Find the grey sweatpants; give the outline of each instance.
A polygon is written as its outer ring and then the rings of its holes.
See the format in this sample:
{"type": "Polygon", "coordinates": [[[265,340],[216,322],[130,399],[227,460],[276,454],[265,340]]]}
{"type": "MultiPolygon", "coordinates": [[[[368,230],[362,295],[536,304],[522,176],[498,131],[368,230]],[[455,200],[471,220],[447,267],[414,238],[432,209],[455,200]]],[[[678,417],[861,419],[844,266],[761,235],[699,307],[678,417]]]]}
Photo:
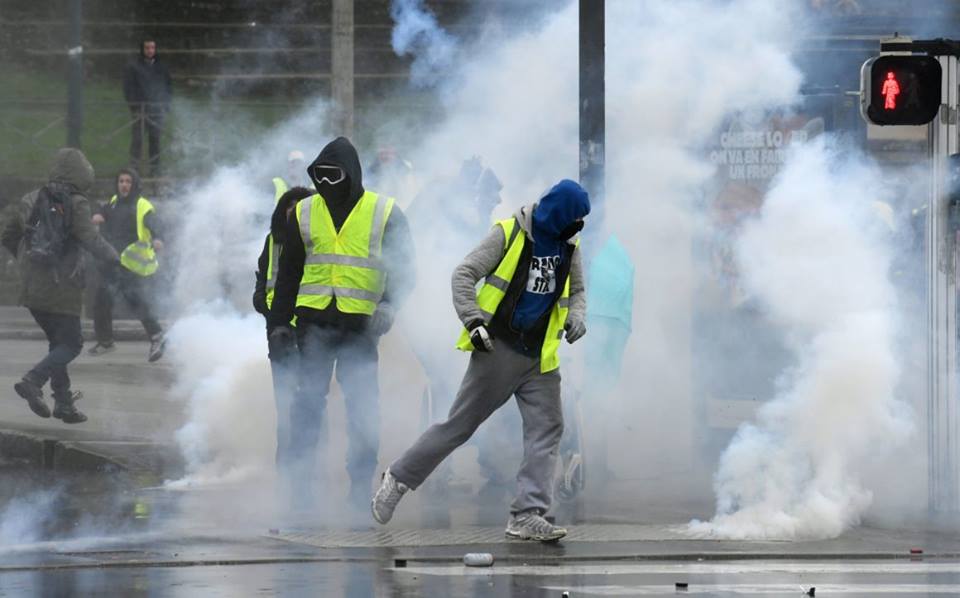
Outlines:
{"type": "Polygon", "coordinates": [[[553,482],[563,428],[559,370],[541,374],[539,358],[531,358],[516,352],[504,344],[495,341],[495,349],[492,353],[472,352],[468,367],[446,421],[431,426],[389,469],[398,480],[415,490],[445,458],[468,439],[489,416],[515,395],[522,416],[524,456],[517,478],[517,494],[511,506],[512,514],[536,508],[544,512],[549,511],[553,496],[553,482]]]}

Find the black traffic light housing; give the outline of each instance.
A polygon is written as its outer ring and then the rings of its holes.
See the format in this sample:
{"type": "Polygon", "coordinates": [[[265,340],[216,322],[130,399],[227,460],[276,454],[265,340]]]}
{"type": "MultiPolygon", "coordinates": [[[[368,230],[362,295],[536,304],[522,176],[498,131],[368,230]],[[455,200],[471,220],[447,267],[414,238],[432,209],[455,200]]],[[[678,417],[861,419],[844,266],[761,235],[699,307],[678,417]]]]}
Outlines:
{"type": "Polygon", "coordinates": [[[925,55],[883,55],[869,60],[864,64],[865,114],[869,121],[878,125],[926,125],[937,116],[941,103],[942,68],[936,57],[925,55]]]}

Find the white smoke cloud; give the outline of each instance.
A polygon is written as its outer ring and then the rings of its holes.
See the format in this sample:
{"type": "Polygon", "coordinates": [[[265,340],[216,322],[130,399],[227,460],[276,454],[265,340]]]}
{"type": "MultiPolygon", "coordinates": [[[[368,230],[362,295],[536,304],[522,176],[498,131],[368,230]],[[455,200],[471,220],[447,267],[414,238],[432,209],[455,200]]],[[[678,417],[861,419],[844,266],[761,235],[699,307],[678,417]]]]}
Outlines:
{"type": "Polygon", "coordinates": [[[722,458],[716,478],[717,514],[710,522],[693,522],[693,533],[736,539],[832,538],[859,523],[873,496],[857,475],[868,458],[880,459],[906,438],[911,428],[905,408],[894,395],[900,372],[895,349],[897,319],[895,290],[888,277],[892,257],[881,217],[871,209],[873,201],[887,199],[878,168],[849,157],[843,149],[819,140],[797,149],[766,198],[759,219],[747,225],[737,247],[746,289],[784,331],[797,358],[796,367],[784,373],[779,394],[759,410],[756,424],[743,425],[722,458]]]}
{"type": "Polygon", "coordinates": [[[453,72],[457,49],[457,40],[451,35],[439,26],[436,16],[424,5],[423,0],[392,0],[390,14],[395,23],[392,33],[392,46],[396,54],[400,56],[414,55],[414,60],[411,66],[411,83],[418,87],[431,87],[453,72]]]}
{"type": "Polygon", "coordinates": [[[54,520],[56,503],[60,498],[61,488],[56,488],[42,490],[38,490],[22,496],[13,497],[0,511],[0,547],[8,547],[31,543],[43,538],[45,533],[45,527],[54,520]]]}
{"type": "Polygon", "coordinates": [[[180,319],[168,333],[170,345],[169,357],[177,366],[177,384],[172,393],[188,397],[186,423],[177,433],[177,440],[186,459],[188,477],[173,486],[242,480],[269,471],[273,460],[275,414],[269,366],[266,360],[266,342],[262,317],[257,314],[241,315],[224,302],[202,305],[195,314],[180,319]]]}
{"type": "MultiPolygon", "coordinates": [[[[772,3],[765,0],[642,2],[610,0],[607,19],[607,230],[624,241],[638,272],[633,327],[620,388],[602,404],[585,406],[587,428],[609,420],[602,439],[620,478],[657,480],[656,492],[666,492],[672,472],[695,473],[712,457],[696,454],[697,400],[692,388],[691,344],[697,341],[691,298],[698,283],[691,245],[710,230],[699,203],[715,170],[704,151],[730,114],[785,108],[797,102],[801,76],[789,57],[802,28],[798,2],[772,3]]],[[[879,434],[902,434],[891,391],[896,379],[895,366],[867,379],[845,377],[846,368],[882,368],[891,357],[894,303],[884,282],[886,254],[871,235],[857,228],[849,239],[807,247],[804,235],[844,233],[860,219],[854,199],[872,196],[831,169],[816,173],[816,151],[835,157],[835,150],[809,149],[799,153],[768,200],[772,204],[740,244],[743,255],[760,254],[764,261],[743,261],[749,288],[788,333],[801,366],[784,376],[784,393],[761,412],[757,425],[743,428],[717,475],[718,518],[697,531],[731,537],[820,537],[854,523],[870,501],[857,475],[865,446],[879,438],[849,417],[862,410],[879,434]],[[794,285],[797,273],[817,269],[827,260],[818,283],[840,277],[841,284],[794,285]],[[803,195],[809,215],[776,207],[803,195]],[[865,292],[854,284],[870,285],[872,311],[860,313],[865,292]],[[881,348],[851,356],[846,349],[868,343],[881,348]],[[840,212],[833,229],[818,230],[832,210],[840,212]],[[843,197],[826,207],[821,192],[843,197]],[[853,395],[854,406],[836,399],[853,395]]],[[[268,170],[296,146],[313,155],[330,137],[317,132],[315,117],[295,119],[264,139],[251,137],[237,167],[224,167],[188,197],[184,233],[207,259],[185,261],[175,288],[179,304],[194,313],[172,331],[171,356],[179,373],[178,393],[188,398],[188,425],[177,435],[191,464],[187,481],[238,479],[269,469],[273,456],[273,411],[262,319],[243,315],[253,283],[251,272],[266,229],[251,218],[269,212],[269,193],[258,184],[279,173],[268,170]],[[227,294],[238,308],[207,302],[227,294]],[[228,233],[207,239],[211,226],[228,233]]],[[[479,154],[504,183],[502,218],[561,178],[576,178],[578,161],[577,3],[543,3],[553,13],[528,31],[508,34],[496,29],[480,32],[478,45],[472,47],[445,34],[419,1],[393,3],[395,48],[416,55],[413,78],[434,84],[443,109],[431,122],[400,135],[423,188],[455,173],[462,159],[479,154]]],[[[381,345],[382,428],[381,467],[394,459],[416,438],[423,379],[411,354],[412,343],[444,361],[454,383],[463,371],[463,357],[451,348],[459,327],[450,304],[448,279],[428,251],[417,255],[422,281],[396,329],[381,345]]],[[[564,385],[576,385],[580,344],[563,348],[564,385]]],[[[430,227],[413,230],[418,246],[446,226],[435,217],[430,227]]],[[[327,460],[343,462],[335,448],[327,460]]],[[[365,165],[372,156],[360,148],[365,165]]],[[[858,174],[869,168],[851,163],[858,174]]]]}

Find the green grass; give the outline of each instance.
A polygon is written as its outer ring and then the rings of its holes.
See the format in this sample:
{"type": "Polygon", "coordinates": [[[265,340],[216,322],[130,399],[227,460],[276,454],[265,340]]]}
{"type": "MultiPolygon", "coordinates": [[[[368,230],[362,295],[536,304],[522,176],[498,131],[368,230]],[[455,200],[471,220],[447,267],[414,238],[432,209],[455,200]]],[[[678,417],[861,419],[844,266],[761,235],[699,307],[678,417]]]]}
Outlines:
{"type": "MultiPolygon", "coordinates": [[[[0,175],[30,178],[41,177],[46,173],[51,155],[66,143],[67,77],[55,73],[28,71],[7,63],[0,64],[0,175]]],[[[251,133],[260,133],[287,117],[296,106],[253,101],[240,104],[229,102],[213,103],[206,93],[188,90],[177,90],[175,107],[165,122],[161,148],[165,153],[163,160],[172,176],[188,176],[197,174],[215,163],[236,157],[251,133]],[[244,136],[237,135],[235,123],[244,123],[244,136]]],[[[83,124],[81,138],[82,148],[100,176],[113,172],[127,164],[132,122],[118,82],[85,80],[83,90],[83,124]]],[[[144,135],[144,152],[148,144],[144,135]]]]}
{"type": "MultiPolygon", "coordinates": [[[[184,84],[176,89],[174,108],[167,119],[161,144],[166,173],[177,178],[194,176],[208,172],[217,164],[235,163],[261,135],[293,115],[312,97],[283,98],[260,97],[244,101],[214,101],[208,90],[187,88],[184,84]]],[[[63,72],[43,72],[0,61],[0,177],[42,178],[47,171],[52,154],[66,143],[67,80],[63,72]]],[[[100,177],[109,177],[127,163],[132,119],[123,99],[119,81],[88,78],[83,86],[83,122],[81,146],[100,177]]],[[[385,141],[376,137],[393,129],[416,130],[436,118],[436,103],[426,94],[409,93],[398,105],[389,106],[366,103],[357,107],[354,141],[361,147],[373,148],[385,141]]],[[[305,152],[317,151],[325,140],[320,136],[325,123],[317,123],[317,127],[304,133],[305,152]]],[[[402,147],[404,139],[390,138],[387,142],[402,147]]]]}

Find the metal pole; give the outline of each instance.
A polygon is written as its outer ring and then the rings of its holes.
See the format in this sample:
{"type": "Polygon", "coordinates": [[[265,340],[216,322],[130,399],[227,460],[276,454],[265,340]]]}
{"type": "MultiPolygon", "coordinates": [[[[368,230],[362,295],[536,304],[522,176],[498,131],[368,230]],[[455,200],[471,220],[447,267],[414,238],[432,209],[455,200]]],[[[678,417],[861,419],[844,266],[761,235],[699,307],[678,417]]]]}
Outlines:
{"type": "Polygon", "coordinates": [[[605,190],[604,170],[605,158],[605,0],[579,0],[579,130],[580,182],[590,194],[592,206],[589,229],[599,230],[603,217],[603,201],[605,190]]]}
{"type": "Polygon", "coordinates": [[[950,226],[946,170],[948,157],[960,151],[960,138],[957,120],[957,112],[960,101],[957,84],[960,65],[956,56],[938,56],[943,72],[940,113],[930,126],[930,152],[932,163],[931,207],[928,211],[927,243],[928,303],[928,397],[927,423],[929,482],[929,507],[934,513],[955,514],[960,510],[960,480],[958,476],[960,465],[960,402],[958,396],[957,255],[956,237],[950,226]]]}
{"type": "Polygon", "coordinates": [[[82,0],[70,0],[69,17],[68,82],[67,131],[67,145],[71,147],[80,148],[83,116],[82,112],[83,108],[82,92],[83,84],[83,69],[81,37],[82,17],[82,0]]]}
{"type": "Polygon", "coordinates": [[[332,7],[332,94],[334,106],[334,115],[333,126],[336,134],[352,137],[354,122],[354,0],[333,0],[332,7]]]}

